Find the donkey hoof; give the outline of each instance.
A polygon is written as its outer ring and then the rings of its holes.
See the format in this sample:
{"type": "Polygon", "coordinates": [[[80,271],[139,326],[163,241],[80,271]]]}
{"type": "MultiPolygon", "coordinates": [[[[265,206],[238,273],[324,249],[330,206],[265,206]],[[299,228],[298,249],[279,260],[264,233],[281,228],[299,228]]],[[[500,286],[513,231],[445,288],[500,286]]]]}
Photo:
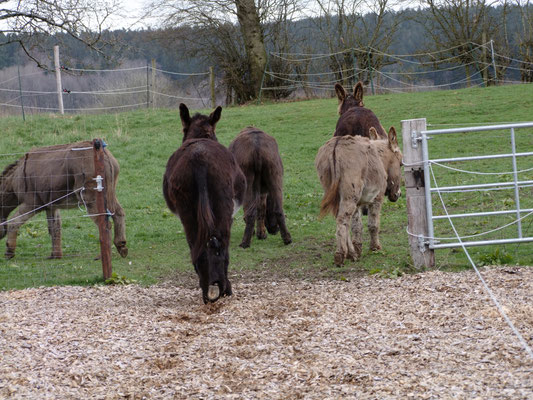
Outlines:
{"type": "Polygon", "coordinates": [[[357,252],[349,252],[346,258],[352,261],[357,261],[359,258],[359,254],[358,256],[357,252]]]}
{"type": "Polygon", "coordinates": [[[50,259],[60,259],[62,258],[62,254],[53,253],[47,258],[50,259]]]}
{"type": "Polygon", "coordinates": [[[123,247],[118,247],[117,249],[121,257],[126,258],[128,254],[128,248],[125,246],[121,246],[123,247]]]}
{"type": "Polygon", "coordinates": [[[267,238],[267,234],[263,231],[264,232],[258,232],[257,234],[257,238],[260,240],[265,240],[267,238]]]}
{"type": "Polygon", "coordinates": [[[370,247],[370,250],[373,251],[380,251],[382,248],[383,247],[379,244],[375,245],[374,245],[370,247]]]}
{"type": "Polygon", "coordinates": [[[344,254],[340,253],[335,253],[334,258],[334,264],[339,267],[343,266],[345,257],[344,258],[344,254]]]}
{"type": "Polygon", "coordinates": [[[8,250],[5,253],[5,258],[8,259],[12,259],[15,255],[16,254],[12,251],[8,250]]]}
{"type": "Polygon", "coordinates": [[[250,243],[242,242],[239,246],[244,249],[248,248],[250,247],[250,243]]]}

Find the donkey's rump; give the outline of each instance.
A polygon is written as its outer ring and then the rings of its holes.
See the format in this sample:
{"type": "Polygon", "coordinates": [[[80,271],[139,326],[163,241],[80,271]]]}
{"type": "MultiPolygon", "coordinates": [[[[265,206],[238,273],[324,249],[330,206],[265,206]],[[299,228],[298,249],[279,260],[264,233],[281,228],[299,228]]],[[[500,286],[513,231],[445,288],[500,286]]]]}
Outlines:
{"type": "Polygon", "coordinates": [[[290,244],[292,240],[287,228],[283,211],[283,165],[276,140],[265,132],[253,127],[249,127],[242,130],[232,142],[229,147],[246,178],[247,184],[247,189],[244,201],[244,216],[246,227],[240,247],[249,248],[253,232],[254,224],[257,220],[257,238],[266,239],[265,225],[269,233],[274,234],[279,230],[284,244],[290,244]]]}

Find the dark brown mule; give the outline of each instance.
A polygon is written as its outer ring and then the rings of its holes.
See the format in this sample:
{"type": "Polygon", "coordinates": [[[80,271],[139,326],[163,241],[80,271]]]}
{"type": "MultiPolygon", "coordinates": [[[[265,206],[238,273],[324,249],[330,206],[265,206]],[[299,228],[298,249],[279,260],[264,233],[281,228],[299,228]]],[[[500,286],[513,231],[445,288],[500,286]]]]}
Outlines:
{"type": "Polygon", "coordinates": [[[364,107],[363,100],[363,86],[362,82],[358,82],[355,86],[352,94],[348,94],[340,83],[336,83],[335,89],[339,102],[339,106],[338,111],[340,115],[335,131],[334,136],[344,136],[344,135],[369,137],[369,131],[372,126],[376,129],[379,138],[383,139],[387,139],[387,134],[376,116],[371,110],[364,107]]]}
{"type": "MultiPolygon", "coordinates": [[[[392,126],[389,132],[388,139],[374,140],[358,136],[348,136],[334,137],[324,144],[319,150],[315,160],[315,165],[322,185],[324,189],[324,195],[321,205],[320,215],[323,216],[330,212],[336,217],[336,251],[334,259],[336,265],[342,265],[345,258],[356,260],[362,255],[362,221],[359,208],[367,204],[369,211],[368,225],[370,236],[370,250],[381,250],[379,238],[380,212],[385,194],[394,203],[401,194],[400,188],[402,155],[398,146],[395,130],[392,126]],[[353,238],[351,242],[349,230],[351,225],[353,238]]],[[[377,135],[375,129],[371,127],[370,132],[371,136],[377,135]]]]}
{"type": "MultiPolygon", "coordinates": [[[[6,259],[15,255],[18,230],[26,221],[41,211],[46,211],[49,233],[52,239],[52,252],[50,258],[62,258],[61,237],[61,224],[60,209],[78,207],[79,204],[86,204],[89,215],[97,214],[95,191],[94,151],[92,142],[84,141],[71,144],[59,145],[34,149],[18,160],[6,167],[0,178],[0,239],[7,235],[6,259]],[[8,221],[8,215],[17,208],[17,210],[8,221]]],[[[116,188],[119,171],[119,164],[108,149],[104,149],[104,158],[105,170],[104,185],[106,192],[106,207],[111,212],[114,223],[114,243],[122,258],[127,255],[124,212],[116,197],[116,188]]],[[[93,215],[93,221],[97,222],[93,215]]]]}
{"type": "Polygon", "coordinates": [[[283,210],[283,167],[276,140],[271,136],[260,130],[253,127],[246,127],[233,141],[229,147],[246,178],[247,188],[243,204],[246,227],[240,247],[249,248],[255,223],[257,221],[256,235],[258,239],[265,239],[267,235],[265,231],[265,218],[266,220],[266,229],[271,235],[280,231],[283,242],[287,245],[292,242],[291,236],[286,226],[285,217],[283,210]]]}
{"type": "Polygon", "coordinates": [[[163,180],[163,194],[169,209],[180,218],[184,228],[188,244],[191,251],[191,260],[198,275],[204,303],[216,301],[220,296],[228,296],[232,294],[231,284],[228,278],[230,232],[235,208],[241,205],[246,187],[246,181],[231,152],[216,140],[215,127],[221,115],[221,106],[209,116],[197,114],[191,118],[188,109],[184,104],[180,104],[180,114],[184,134],[182,146],[169,158],[163,180]]]}

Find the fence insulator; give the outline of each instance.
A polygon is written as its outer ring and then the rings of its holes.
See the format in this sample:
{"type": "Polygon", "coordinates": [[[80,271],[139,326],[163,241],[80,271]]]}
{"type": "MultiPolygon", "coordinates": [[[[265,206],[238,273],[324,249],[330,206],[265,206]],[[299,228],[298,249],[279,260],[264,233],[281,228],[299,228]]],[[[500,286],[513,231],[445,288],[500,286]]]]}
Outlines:
{"type": "Polygon", "coordinates": [[[97,187],[94,189],[97,190],[98,192],[102,192],[104,188],[102,184],[103,180],[103,177],[99,175],[95,178],[92,179],[95,180],[97,184],[97,187]]]}

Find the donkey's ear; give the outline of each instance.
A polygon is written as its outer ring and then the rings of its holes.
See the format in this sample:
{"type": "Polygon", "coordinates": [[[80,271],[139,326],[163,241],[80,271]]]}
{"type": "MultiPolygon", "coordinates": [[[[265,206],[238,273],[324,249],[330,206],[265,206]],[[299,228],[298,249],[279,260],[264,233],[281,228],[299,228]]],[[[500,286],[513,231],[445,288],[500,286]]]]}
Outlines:
{"type": "Polygon", "coordinates": [[[223,107],[219,106],[210,114],[209,119],[210,124],[214,127],[220,119],[222,110],[222,108],[223,107]]]}
{"type": "Polygon", "coordinates": [[[376,140],[378,139],[378,135],[377,131],[374,127],[370,127],[369,132],[369,138],[372,140],[376,140]]]}
{"type": "Polygon", "coordinates": [[[347,97],[346,92],[344,88],[340,83],[336,83],[335,86],[335,91],[339,100],[339,102],[341,102],[347,97]]]}
{"type": "Polygon", "coordinates": [[[359,81],[354,87],[353,95],[356,101],[361,102],[363,101],[363,85],[361,81],[359,81]]]}
{"type": "Polygon", "coordinates": [[[388,136],[388,140],[390,148],[393,149],[395,148],[393,147],[398,147],[397,135],[394,127],[392,125],[389,130],[388,136]]]}
{"type": "Polygon", "coordinates": [[[191,121],[189,110],[187,106],[183,103],[182,102],[179,106],[181,122],[185,132],[185,130],[187,130],[190,125],[191,121]]]}

